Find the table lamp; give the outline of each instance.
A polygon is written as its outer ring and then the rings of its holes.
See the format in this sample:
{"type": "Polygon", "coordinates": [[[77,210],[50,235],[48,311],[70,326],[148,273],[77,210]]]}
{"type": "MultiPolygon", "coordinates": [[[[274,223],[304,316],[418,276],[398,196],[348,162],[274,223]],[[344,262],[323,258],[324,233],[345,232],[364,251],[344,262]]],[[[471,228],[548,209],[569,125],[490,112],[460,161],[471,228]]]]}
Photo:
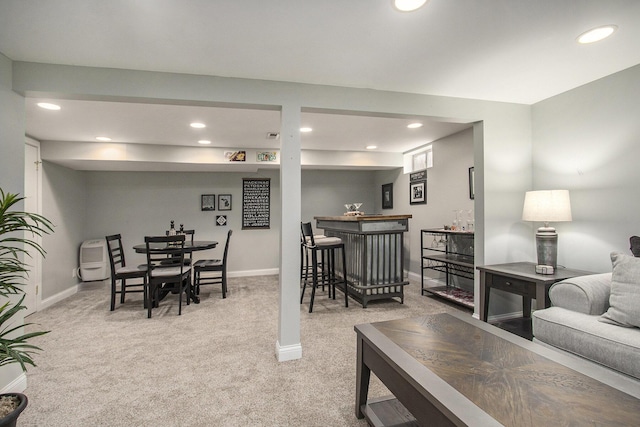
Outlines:
{"type": "Polygon", "coordinates": [[[536,272],[544,274],[552,274],[557,266],[557,245],[558,237],[555,228],[549,226],[549,222],[568,221],[572,220],[569,190],[545,190],[541,191],[526,191],[522,219],[526,221],[535,221],[544,223],[543,227],[538,228],[536,235],[537,263],[536,272]]]}

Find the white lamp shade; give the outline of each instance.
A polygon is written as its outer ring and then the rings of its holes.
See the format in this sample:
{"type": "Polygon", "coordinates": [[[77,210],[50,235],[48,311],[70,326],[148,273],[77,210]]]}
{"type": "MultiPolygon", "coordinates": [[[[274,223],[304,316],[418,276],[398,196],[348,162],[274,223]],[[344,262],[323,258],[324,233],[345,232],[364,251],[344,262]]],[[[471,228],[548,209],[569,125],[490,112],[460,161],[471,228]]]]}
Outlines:
{"type": "Polygon", "coordinates": [[[526,191],[522,219],[526,221],[551,222],[570,221],[572,220],[569,190],[545,190],[541,191],[526,191]]]}

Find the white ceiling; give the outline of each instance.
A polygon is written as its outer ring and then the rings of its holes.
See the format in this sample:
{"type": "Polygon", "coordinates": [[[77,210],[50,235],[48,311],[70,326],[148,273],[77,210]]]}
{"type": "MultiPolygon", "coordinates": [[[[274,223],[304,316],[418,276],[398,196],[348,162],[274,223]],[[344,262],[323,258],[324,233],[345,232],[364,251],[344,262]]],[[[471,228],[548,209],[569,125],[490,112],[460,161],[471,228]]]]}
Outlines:
{"type": "MultiPolygon", "coordinates": [[[[133,143],[186,146],[199,146],[198,139],[211,140],[211,147],[278,149],[280,141],[266,138],[268,132],[279,132],[281,112],[277,111],[231,108],[74,100],[51,100],[62,107],[59,111],[44,110],[36,105],[41,99],[27,99],[26,105],[27,125],[27,135],[41,141],[69,141],[73,142],[94,141],[96,136],[108,136],[116,143],[133,143]],[[207,127],[203,129],[190,128],[191,121],[205,122],[207,127]]],[[[367,145],[376,145],[379,151],[401,153],[468,128],[470,124],[441,122],[425,117],[368,117],[357,115],[334,114],[302,112],[302,125],[311,127],[314,131],[301,134],[302,148],[309,150],[364,151],[367,145]],[[422,128],[408,130],[407,125],[414,122],[424,123],[422,128]]]]}
{"type": "MultiPolygon", "coordinates": [[[[411,14],[394,11],[389,0],[54,0],[44,1],[0,0],[0,51],[11,60],[237,77],[343,86],[531,104],[640,63],[640,0],[430,0],[426,6],[411,14]],[[603,24],[615,24],[620,28],[610,39],[591,45],[579,45],[574,41],[581,32],[603,24]]],[[[116,141],[164,144],[192,144],[199,135],[185,125],[197,114],[214,124],[206,128],[213,142],[231,146],[267,144],[266,131],[278,131],[278,112],[195,107],[108,103],[83,101],[60,101],[64,108],[57,116],[27,107],[27,133],[41,140],[87,141],[105,132],[116,141]]],[[[403,151],[416,141],[432,140],[459,131],[463,126],[442,123],[407,134],[406,118],[371,118],[304,113],[314,133],[303,136],[303,148],[360,150],[371,142],[385,151],[403,151]]]]}

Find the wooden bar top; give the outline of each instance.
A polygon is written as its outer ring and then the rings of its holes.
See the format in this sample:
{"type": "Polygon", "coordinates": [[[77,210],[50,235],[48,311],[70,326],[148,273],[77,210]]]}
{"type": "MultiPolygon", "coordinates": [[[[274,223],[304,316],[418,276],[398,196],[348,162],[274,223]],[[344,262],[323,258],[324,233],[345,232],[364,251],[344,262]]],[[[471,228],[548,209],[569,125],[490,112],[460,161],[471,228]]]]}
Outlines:
{"type": "Polygon", "coordinates": [[[368,215],[363,215],[343,216],[315,216],[314,219],[316,220],[329,221],[343,221],[347,222],[366,221],[381,221],[390,220],[407,219],[412,218],[412,215],[368,215]]]}

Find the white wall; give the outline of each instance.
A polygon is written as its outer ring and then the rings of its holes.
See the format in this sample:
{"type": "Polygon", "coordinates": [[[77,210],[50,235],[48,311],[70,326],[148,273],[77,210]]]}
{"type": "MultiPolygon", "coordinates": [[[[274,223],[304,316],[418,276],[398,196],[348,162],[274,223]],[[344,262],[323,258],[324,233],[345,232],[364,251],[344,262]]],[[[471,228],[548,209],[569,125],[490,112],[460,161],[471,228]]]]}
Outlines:
{"type": "Polygon", "coordinates": [[[533,149],[534,189],[551,189],[558,188],[570,190],[573,222],[553,224],[559,233],[558,263],[568,267],[597,272],[611,272],[610,251],[620,251],[629,254],[629,236],[640,235],[640,166],[640,65],[623,71],[533,105],[534,151],[533,149]]]}

